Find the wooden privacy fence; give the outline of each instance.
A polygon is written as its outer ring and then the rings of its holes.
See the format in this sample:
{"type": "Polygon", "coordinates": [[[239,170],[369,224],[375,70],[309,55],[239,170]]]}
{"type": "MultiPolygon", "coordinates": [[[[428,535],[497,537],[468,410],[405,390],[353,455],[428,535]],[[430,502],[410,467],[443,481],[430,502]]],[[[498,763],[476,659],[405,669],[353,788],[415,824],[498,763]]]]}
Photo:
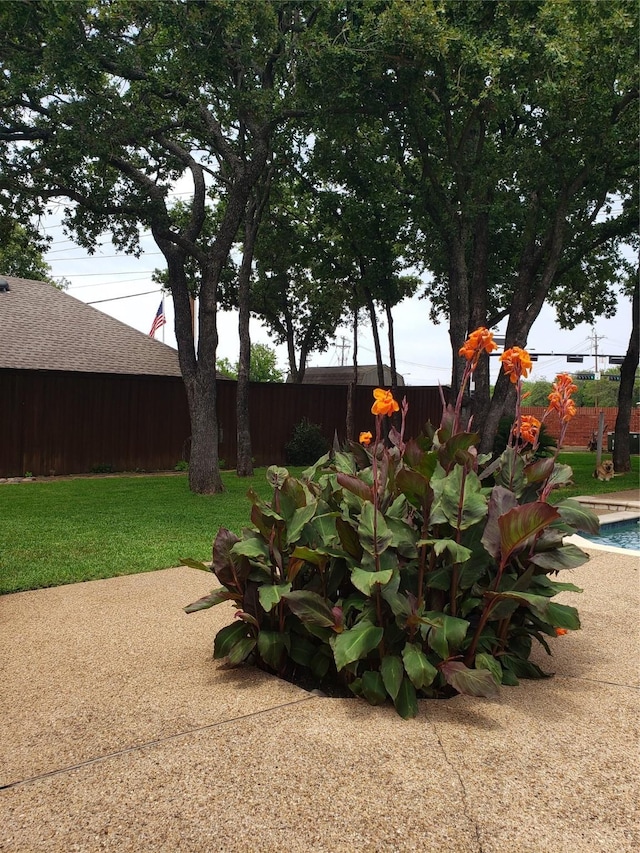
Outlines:
{"type": "MultiPolygon", "coordinates": [[[[188,458],[190,431],[186,394],[181,377],[173,377],[0,369],[0,477],[22,476],[29,471],[37,477],[106,470],[121,471],[171,470],[180,459],[188,458]]],[[[265,383],[250,384],[250,416],[253,455],[256,465],[285,464],[285,446],[291,438],[294,426],[304,418],[319,425],[330,442],[336,431],[341,442],[344,438],[348,387],[265,383]]],[[[218,381],[218,413],[221,430],[219,454],[229,468],[236,463],[235,382],[227,380],[218,381]]],[[[401,390],[409,402],[407,436],[416,435],[428,420],[438,425],[442,413],[438,388],[429,387],[408,387],[401,390]]],[[[375,429],[371,412],[372,388],[357,386],[354,397],[354,420],[356,432],[375,429]]]]}

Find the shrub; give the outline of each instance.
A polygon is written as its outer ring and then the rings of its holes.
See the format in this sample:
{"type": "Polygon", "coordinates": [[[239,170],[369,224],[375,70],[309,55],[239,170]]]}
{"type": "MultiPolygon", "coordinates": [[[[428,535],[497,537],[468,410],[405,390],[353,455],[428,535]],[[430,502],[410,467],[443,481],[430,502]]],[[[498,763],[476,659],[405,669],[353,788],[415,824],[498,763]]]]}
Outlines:
{"type": "MultiPolygon", "coordinates": [[[[282,677],[342,684],[374,705],[390,700],[404,719],[416,715],[418,697],[444,697],[459,693],[494,697],[502,685],[515,685],[521,677],[543,678],[546,674],[529,659],[534,639],[550,653],[549,638],[580,627],[576,608],[552,602],[556,593],[579,588],[550,578],[561,570],[580,566],[589,556],[562,538],[577,529],[598,530],[597,517],[569,499],[553,507],[546,500],[553,486],[568,480],[572,471],[552,458],[535,459],[535,428],[529,421],[525,431],[532,440],[531,452],[521,450],[519,426],[497,461],[476,452],[479,435],[459,430],[460,407],[466,382],[475,368],[480,349],[490,351],[491,333],[479,329],[467,344],[468,367],[456,407],[446,406],[439,430],[431,428],[410,442],[403,439],[407,405],[403,402],[401,431],[390,428],[388,445],[382,441],[382,420],[400,408],[389,392],[375,389],[375,435],[364,431],[349,451],[324,456],[297,480],[285,468],[271,467],[267,475],[274,497],[267,503],[251,492],[251,523],[240,538],[222,527],[215,538],[211,568],[222,586],[185,609],[190,613],[230,600],[237,612],[235,621],[217,632],[213,656],[237,664],[247,660],[282,677]]],[[[505,369],[518,383],[526,373],[525,353],[509,351],[505,369]]],[[[551,405],[564,418],[570,409],[569,383],[558,379],[558,397],[551,405]]]]}
{"type": "Polygon", "coordinates": [[[114,469],[113,465],[107,463],[95,464],[91,469],[89,473],[98,474],[107,474],[114,473],[115,469],[114,469]]]}
{"type": "Polygon", "coordinates": [[[330,444],[322,432],[320,425],[309,422],[305,417],[294,428],[291,440],[285,445],[285,457],[288,465],[311,465],[320,457],[328,451],[330,444]]]}

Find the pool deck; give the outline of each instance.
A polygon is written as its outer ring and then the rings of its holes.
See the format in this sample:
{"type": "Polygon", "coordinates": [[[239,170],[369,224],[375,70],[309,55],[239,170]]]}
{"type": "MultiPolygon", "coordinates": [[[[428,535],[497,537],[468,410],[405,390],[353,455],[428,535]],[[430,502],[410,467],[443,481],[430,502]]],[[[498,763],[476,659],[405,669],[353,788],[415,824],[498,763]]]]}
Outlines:
{"type": "Polygon", "coordinates": [[[145,853],[280,853],[354,851],[437,853],[630,853],[640,849],[640,788],[639,559],[632,554],[596,551],[590,562],[561,576],[583,588],[583,594],[563,593],[558,599],[579,607],[583,629],[552,640],[552,659],[539,647],[532,658],[556,677],[503,689],[495,701],[460,696],[447,701],[420,701],[419,717],[403,722],[390,707],[372,707],[359,700],[322,698],[250,668],[232,669],[212,659],[212,639],[232,614],[227,604],[187,616],[181,609],[212,587],[212,576],[184,567],[0,597],[0,852],[5,853],[59,853],[105,851],[145,853]]]}

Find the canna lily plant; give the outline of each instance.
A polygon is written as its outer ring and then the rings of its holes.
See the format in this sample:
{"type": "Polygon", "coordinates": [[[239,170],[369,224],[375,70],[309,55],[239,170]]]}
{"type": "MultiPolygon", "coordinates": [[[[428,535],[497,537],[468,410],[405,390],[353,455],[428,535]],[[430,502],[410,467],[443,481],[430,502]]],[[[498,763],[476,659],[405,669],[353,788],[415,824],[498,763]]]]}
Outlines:
{"type": "MultiPolygon", "coordinates": [[[[551,653],[549,639],[580,627],[577,609],[552,601],[560,591],[581,592],[575,585],[557,580],[560,571],[581,566],[589,556],[563,538],[577,530],[597,531],[598,518],[572,499],[550,505],[550,490],[569,481],[572,470],[553,459],[534,457],[541,422],[521,416],[521,383],[532,367],[528,352],[515,346],[501,356],[503,368],[516,387],[516,420],[506,449],[497,459],[477,454],[478,434],[460,425],[463,394],[482,353],[497,349],[490,330],[474,331],[459,352],[467,361],[456,405],[443,405],[443,418],[438,430],[428,425],[422,435],[405,441],[406,400],[399,404],[387,389],[374,390],[374,431],[364,430],[349,451],[324,456],[298,480],[278,466],[267,470],[274,497],[266,503],[251,491],[251,523],[241,538],[221,527],[214,541],[212,568],[221,586],[184,609],[191,613],[229,600],[236,611],[233,622],[216,633],[213,656],[237,665],[247,661],[287,679],[323,684],[338,682],[374,705],[391,701],[404,719],[417,715],[419,698],[447,697],[460,693],[493,698],[502,685],[516,685],[521,677],[541,678],[547,675],[529,659],[534,640],[551,653]],[[390,426],[384,441],[384,419],[400,411],[400,430],[390,426]]],[[[546,417],[556,413],[565,429],[574,412],[572,379],[563,373],[554,384],[546,417]]]]}

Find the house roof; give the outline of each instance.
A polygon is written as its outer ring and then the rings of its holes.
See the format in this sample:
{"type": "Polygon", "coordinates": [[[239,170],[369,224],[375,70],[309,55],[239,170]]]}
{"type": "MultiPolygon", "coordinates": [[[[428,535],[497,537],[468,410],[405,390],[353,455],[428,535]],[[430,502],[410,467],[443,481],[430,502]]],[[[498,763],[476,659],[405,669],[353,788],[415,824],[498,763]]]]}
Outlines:
{"type": "MultiPolygon", "coordinates": [[[[353,365],[349,366],[307,367],[303,377],[303,384],[334,384],[339,385],[350,384],[353,380],[353,365]]],[[[378,384],[377,365],[358,365],[358,379],[357,384],[374,386],[378,384]]],[[[384,365],[385,382],[390,385],[391,377],[391,372],[389,367],[384,365]]],[[[404,378],[397,373],[398,385],[404,385],[404,378]]]]}
{"type": "Polygon", "coordinates": [[[0,291],[0,368],[8,368],[146,375],[180,375],[177,351],[86,304],[47,283],[8,276],[2,276],[9,286],[8,292],[0,291]]]}

